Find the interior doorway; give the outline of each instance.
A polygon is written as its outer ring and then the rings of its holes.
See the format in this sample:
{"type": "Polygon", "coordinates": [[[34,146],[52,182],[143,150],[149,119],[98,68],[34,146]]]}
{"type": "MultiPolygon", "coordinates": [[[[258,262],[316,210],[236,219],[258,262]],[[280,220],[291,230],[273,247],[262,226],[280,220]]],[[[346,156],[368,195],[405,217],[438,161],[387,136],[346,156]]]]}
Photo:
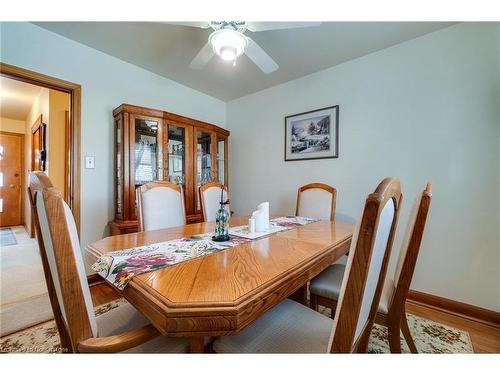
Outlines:
{"type": "Polygon", "coordinates": [[[22,177],[24,167],[23,163],[24,135],[22,134],[0,131],[0,227],[18,226],[23,224],[22,190],[24,186],[22,177]]]}
{"type": "Polygon", "coordinates": [[[61,192],[71,209],[76,223],[77,231],[80,232],[80,96],[81,90],[80,85],[3,63],[0,63],[0,71],[1,79],[6,78],[42,88],[50,98],[46,100],[52,107],[53,102],[57,110],[47,111],[42,107],[36,115],[26,120],[26,127],[24,143],[24,157],[25,161],[24,174],[21,178],[22,200],[21,204],[24,208],[23,220],[29,234],[34,235],[32,228],[28,201],[26,196],[27,174],[31,171],[39,170],[47,172],[53,183],[61,192]],[[56,147],[60,150],[61,154],[54,152],[56,147]],[[55,123],[60,124],[56,128],[55,123]]]}

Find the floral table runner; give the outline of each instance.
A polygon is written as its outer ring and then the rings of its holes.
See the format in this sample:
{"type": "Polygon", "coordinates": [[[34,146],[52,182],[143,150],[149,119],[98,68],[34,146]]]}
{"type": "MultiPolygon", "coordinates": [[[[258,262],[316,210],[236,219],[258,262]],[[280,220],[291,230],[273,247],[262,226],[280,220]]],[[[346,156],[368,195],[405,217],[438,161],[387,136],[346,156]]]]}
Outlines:
{"type": "MultiPolygon", "coordinates": [[[[212,232],[188,237],[113,252],[100,256],[91,268],[119,289],[123,290],[128,283],[134,276],[166,267],[191,259],[207,255],[251,241],[251,239],[234,233],[230,240],[223,242],[212,241],[212,232]]],[[[290,229],[317,221],[311,218],[291,216],[275,218],[271,220],[271,225],[274,229],[273,233],[290,229]]],[[[242,226],[240,231],[244,232],[246,226],[242,226]]]]}

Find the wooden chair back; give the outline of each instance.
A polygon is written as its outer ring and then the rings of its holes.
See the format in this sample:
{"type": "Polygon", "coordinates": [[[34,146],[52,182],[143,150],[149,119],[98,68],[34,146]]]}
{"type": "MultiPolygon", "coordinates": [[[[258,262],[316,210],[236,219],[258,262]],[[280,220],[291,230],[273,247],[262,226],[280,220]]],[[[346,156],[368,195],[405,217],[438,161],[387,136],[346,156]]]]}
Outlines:
{"type": "MultiPolygon", "coordinates": [[[[205,222],[212,221],[216,221],[216,214],[220,206],[221,188],[222,184],[218,182],[211,182],[204,184],[199,187],[199,196],[203,213],[203,217],[205,222]]],[[[224,187],[223,200],[226,201],[228,200],[228,194],[227,187],[224,187]]],[[[229,213],[231,212],[228,204],[226,208],[229,213]]]]}
{"type": "Polygon", "coordinates": [[[37,213],[36,206],[37,191],[40,191],[44,189],[52,188],[53,184],[45,173],[40,171],[34,171],[29,174],[29,179],[28,194],[31,210],[32,221],[35,228],[35,233],[38,244],[47,287],[53,313],[61,342],[61,348],[68,351],[71,347],[66,325],[64,322],[54,286],[54,284],[50,270],[48,261],[41,233],[40,225],[37,213]]]}
{"type": "Polygon", "coordinates": [[[155,181],[144,184],[136,189],[136,194],[138,205],[139,231],[146,231],[180,226],[186,224],[186,217],[183,191],[181,186],[167,181],[155,181]]]}
{"type": "Polygon", "coordinates": [[[72,352],[76,352],[79,341],[97,336],[97,327],[89,288],[75,223],[72,213],[59,191],[51,186],[50,180],[42,172],[35,172],[30,175],[29,191],[37,227],[38,239],[42,256],[44,269],[53,311],[61,338],[63,349],[72,352]]]}
{"type": "Polygon", "coordinates": [[[330,343],[330,352],[335,353],[349,353],[357,351],[366,352],[367,341],[376,316],[391,250],[402,197],[399,179],[386,178],[378,186],[374,192],[367,197],[362,215],[356,225],[351,244],[350,252],[339,296],[330,343]]]}
{"type": "Polygon", "coordinates": [[[432,185],[429,181],[422,193],[417,197],[411,210],[407,227],[398,258],[394,279],[395,289],[391,300],[389,303],[389,314],[401,315],[404,310],[404,305],[408,293],[415,268],[425,227],[432,196],[432,185]]]}
{"type": "Polygon", "coordinates": [[[335,188],[326,184],[320,183],[311,183],[298,188],[296,208],[296,216],[302,216],[315,218],[317,219],[335,221],[336,196],[337,192],[335,188]]]}

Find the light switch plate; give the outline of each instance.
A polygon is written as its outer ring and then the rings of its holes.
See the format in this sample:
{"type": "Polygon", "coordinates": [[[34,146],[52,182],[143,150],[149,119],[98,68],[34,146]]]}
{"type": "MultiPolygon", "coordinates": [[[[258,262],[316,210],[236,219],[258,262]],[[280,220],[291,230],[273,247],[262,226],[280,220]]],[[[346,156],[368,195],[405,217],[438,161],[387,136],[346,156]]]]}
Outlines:
{"type": "Polygon", "coordinates": [[[85,168],[88,169],[94,169],[95,167],[95,157],[93,156],[86,156],[85,159],[85,168]]]}

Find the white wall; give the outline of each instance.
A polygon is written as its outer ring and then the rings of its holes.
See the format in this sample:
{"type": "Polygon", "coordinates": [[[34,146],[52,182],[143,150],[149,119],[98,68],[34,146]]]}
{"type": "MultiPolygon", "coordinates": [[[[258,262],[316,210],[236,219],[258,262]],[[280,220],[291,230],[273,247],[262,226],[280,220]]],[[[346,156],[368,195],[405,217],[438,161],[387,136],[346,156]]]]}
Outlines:
{"type": "Polygon", "coordinates": [[[500,27],[496,24],[460,24],[275,87],[227,103],[227,123],[231,131],[230,154],[231,204],[237,214],[249,214],[260,201],[270,200],[272,212],[289,214],[294,212],[297,186],[318,180],[338,187],[337,211],[352,218],[359,215],[365,198],[386,175],[400,177],[405,198],[395,248],[397,253],[411,203],[429,179],[435,186],[427,228],[412,285],[414,289],[500,311],[499,278],[500,229],[499,106],[499,61],[500,27]],[[284,162],[284,116],[337,104],[340,105],[340,158],[336,159],[284,162]]]}
{"type": "Polygon", "coordinates": [[[82,85],[82,135],[81,146],[82,164],[81,187],[81,244],[85,246],[107,234],[107,222],[113,218],[113,174],[113,131],[112,110],[123,103],[127,103],[161,109],[217,124],[225,127],[225,103],[219,100],[137,67],[31,24],[2,22],[0,26],[1,44],[0,58],[3,62],[73,82],[82,85]],[[96,168],[92,170],[83,169],[85,155],[96,157],[96,168]]]}
{"type": "Polygon", "coordinates": [[[16,133],[20,133],[24,134],[25,130],[25,122],[21,120],[18,120],[4,117],[0,117],[0,131],[11,132],[16,133]]]}

